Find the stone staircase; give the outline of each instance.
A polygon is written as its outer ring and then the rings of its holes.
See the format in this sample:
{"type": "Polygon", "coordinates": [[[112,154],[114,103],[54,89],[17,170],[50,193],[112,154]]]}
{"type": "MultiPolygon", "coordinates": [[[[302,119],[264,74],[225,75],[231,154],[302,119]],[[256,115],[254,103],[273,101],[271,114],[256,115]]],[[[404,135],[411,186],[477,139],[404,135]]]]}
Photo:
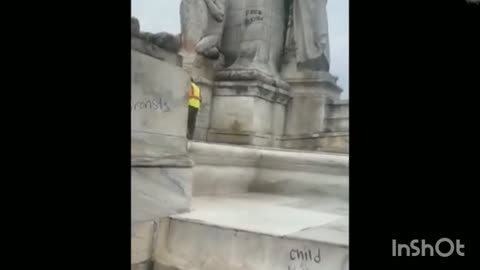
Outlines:
{"type": "Polygon", "coordinates": [[[347,269],[348,265],[348,156],[295,151],[286,151],[204,143],[190,143],[189,151],[194,161],[193,197],[190,212],[172,215],[156,224],[156,235],[152,251],[155,270],[176,269],[195,269],[202,270],[225,269],[284,269],[288,270],[301,269],[347,269]]]}
{"type": "MultiPolygon", "coordinates": [[[[250,146],[189,142],[185,139],[187,116],[187,95],[177,89],[188,89],[189,76],[178,64],[178,57],[132,35],[132,68],[131,73],[132,109],[132,156],[131,169],[132,241],[131,270],[221,270],[268,270],[272,269],[299,270],[315,269],[336,270],[348,269],[348,155],[250,146]]],[[[348,104],[335,104],[329,125],[335,131],[343,128],[348,111],[348,104]]],[[[345,140],[337,144],[343,148],[345,140]]]]}
{"type": "Polygon", "coordinates": [[[349,210],[345,202],[331,200],[324,210],[304,206],[318,206],[313,198],[308,199],[295,197],[250,193],[216,197],[210,196],[194,198],[192,212],[173,216],[161,225],[159,231],[165,234],[157,244],[154,255],[155,269],[345,269],[345,265],[348,261],[348,218],[344,212],[349,210]]]}

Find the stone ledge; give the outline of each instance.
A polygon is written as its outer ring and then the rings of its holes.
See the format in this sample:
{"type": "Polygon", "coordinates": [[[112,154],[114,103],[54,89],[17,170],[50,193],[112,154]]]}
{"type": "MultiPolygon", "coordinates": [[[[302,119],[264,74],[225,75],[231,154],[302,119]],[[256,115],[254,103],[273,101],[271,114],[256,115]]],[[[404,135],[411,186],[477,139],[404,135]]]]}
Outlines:
{"type": "Polygon", "coordinates": [[[151,261],[147,261],[147,262],[136,264],[132,264],[131,266],[131,270],[153,270],[153,262],[151,261]]]}
{"type": "Polygon", "coordinates": [[[348,175],[349,164],[349,160],[348,156],[342,156],[308,152],[301,152],[264,149],[252,148],[238,146],[206,143],[192,142],[189,147],[189,152],[197,165],[239,166],[253,166],[260,168],[291,170],[327,171],[335,171],[343,175],[348,175]]]}
{"type": "Polygon", "coordinates": [[[284,136],[281,138],[280,139],[281,141],[290,140],[295,140],[312,139],[329,137],[348,136],[349,136],[349,132],[321,132],[323,133],[310,134],[292,135],[284,136]]]}
{"type": "Polygon", "coordinates": [[[207,135],[207,142],[224,143],[235,145],[261,145],[266,146],[270,144],[272,135],[266,134],[262,134],[251,132],[232,132],[215,129],[209,128],[207,135]]]}
{"type": "Polygon", "coordinates": [[[270,85],[261,82],[255,81],[241,81],[231,82],[221,81],[217,81],[213,92],[213,96],[248,96],[257,97],[265,100],[271,102],[280,103],[278,104],[286,105],[291,98],[289,91],[281,88],[274,87],[270,85]]]}
{"type": "Polygon", "coordinates": [[[259,81],[272,86],[281,88],[286,89],[290,89],[290,85],[286,82],[279,79],[276,79],[264,72],[256,69],[227,69],[216,72],[215,79],[219,81],[234,81],[238,82],[251,81],[259,81]]]}
{"type": "Polygon", "coordinates": [[[336,131],[334,132],[325,132],[314,134],[307,134],[291,136],[285,136],[280,139],[282,147],[286,148],[295,149],[305,149],[325,151],[343,153],[348,153],[349,143],[349,131],[336,131]]]}
{"type": "Polygon", "coordinates": [[[326,117],[325,120],[348,120],[349,118],[349,116],[334,116],[330,117],[326,117]]]}
{"type": "Polygon", "coordinates": [[[153,157],[147,156],[143,157],[139,156],[131,157],[131,167],[152,168],[174,168],[172,167],[181,168],[189,168],[193,167],[193,162],[188,155],[165,155],[161,157],[153,157]]]}
{"type": "Polygon", "coordinates": [[[336,101],[335,101],[331,104],[329,105],[335,105],[333,106],[338,105],[349,105],[349,100],[338,100],[336,101]]]}
{"type": "MultiPolygon", "coordinates": [[[[335,84],[332,84],[328,82],[322,81],[298,81],[296,82],[288,82],[292,84],[291,96],[294,97],[300,96],[315,97],[322,97],[326,94],[328,94],[336,96],[340,95],[343,90],[335,84]]],[[[334,104],[333,102],[328,105],[334,104]]]]}
{"type": "Polygon", "coordinates": [[[336,200],[323,200],[317,197],[313,198],[306,198],[247,193],[221,197],[216,196],[208,197],[201,197],[194,200],[192,207],[193,211],[188,214],[171,216],[168,230],[169,236],[166,241],[157,242],[154,258],[156,270],[201,269],[207,270],[218,269],[286,269],[292,262],[289,256],[292,249],[311,250],[313,257],[320,249],[322,264],[319,265],[311,261],[302,261],[303,268],[317,269],[321,265],[326,269],[342,269],[348,257],[349,238],[348,231],[348,202],[336,200]],[[337,208],[346,208],[347,214],[335,212],[337,208]],[[301,206],[303,205],[316,205],[315,209],[301,206]],[[256,251],[260,246],[261,252],[256,251]]]}

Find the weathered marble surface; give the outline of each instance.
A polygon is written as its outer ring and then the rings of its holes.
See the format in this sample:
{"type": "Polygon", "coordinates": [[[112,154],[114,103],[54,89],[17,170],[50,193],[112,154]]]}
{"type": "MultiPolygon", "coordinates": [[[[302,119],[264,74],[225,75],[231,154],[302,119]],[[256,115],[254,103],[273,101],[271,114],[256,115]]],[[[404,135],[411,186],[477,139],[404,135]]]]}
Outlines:
{"type": "Polygon", "coordinates": [[[235,144],[248,144],[269,146],[273,146],[275,137],[280,137],[283,133],[283,126],[285,115],[285,107],[290,98],[288,91],[257,81],[250,81],[246,82],[216,82],[213,94],[213,101],[211,111],[210,127],[206,141],[221,142],[235,144]]]}
{"type": "Polygon", "coordinates": [[[194,53],[196,45],[204,35],[204,32],[208,24],[208,12],[206,4],[203,0],[182,0],[180,6],[181,31],[182,33],[182,50],[190,53],[194,53]]]}
{"type": "Polygon", "coordinates": [[[280,146],[287,148],[293,148],[310,150],[314,150],[323,147],[328,147],[328,140],[318,139],[328,136],[324,133],[331,131],[345,131],[347,124],[340,119],[333,120],[331,109],[335,109],[332,105],[338,100],[342,90],[336,85],[335,80],[329,73],[322,72],[317,74],[317,79],[305,79],[297,78],[289,81],[292,87],[290,93],[292,97],[291,101],[287,106],[286,115],[285,132],[284,136],[280,139],[280,146]],[[338,130],[330,130],[338,127],[338,130]]]}
{"type": "Polygon", "coordinates": [[[287,30],[286,46],[287,50],[293,50],[295,59],[298,64],[299,68],[303,69],[319,71],[329,71],[330,56],[328,28],[327,13],[326,8],[327,0],[302,0],[292,2],[289,12],[291,12],[289,26],[287,30]]]}
{"type": "MultiPolygon", "coordinates": [[[[180,35],[175,35],[165,32],[156,33],[142,32],[140,30],[140,23],[137,18],[133,17],[131,19],[131,36],[142,40],[146,42],[159,47],[173,53],[177,53],[180,49],[181,43],[180,35]]],[[[133,42],[132,45],[133,47],[133,42]]]]}
{"type": "Polygon", "coordinates": [[[342,153],[349,153],[349,131],[340,131],[338,132],[324,132],[319,134],[311,135],[288,136],[284,136],[280,139],[282,148],[289,149],[303,149],[313,151],[317,150],[324,151],[342,153]]]}
{"type": "Polygon", "coordinates": [[[131,266],[131,270],[152,270],[153,268],[153,262],[150,261],[148,262],[137,264],[132,264],[131,266]]]}
{"type": "Polygon", "coordinates": [[[298,197],[278,196],[266,194],[239,194],[230,196],[200,197],[194,199],[191,213],[173,216],[168,227],[169,236],[167,240],[159,241],[154,255],[155,269],[168,269],[167,266],[175,266],[179,269],[250,269],[254,270],[295,269],[333,269],[344,270],[343,266],[348,260],[348,202],[331,200],[320,200],[314,197],[304,198],[298,197]],[[301,260],[298,251],[309,253],[308,259],[301,260]],[[347,212],[337,213],[338,209],[346,208],[347,212]],[[308,205],[321,206],[321,208],[312,208],[308,205]],[[320,258],[315,258],[320,249],[320,258]]]}
{"type": "Polygon", "coordinates": [[[188,155],[187,148],[186,131],[188,112],[187,92],[190,85],[189,77],[185,71],[171,63],[154,58],[132,49],[131,88],[131,192],[132,224],[139,222],[157,219],[175,213],[188,211],[191,197],[192,181],[192,162],[188,155]]]}
{"type": "Polygon", "coordinates": [[[327,122],[327,132],[349,132],[349,100],[341,100],[332,103],[328,106],[326,122],[327,122]]]}
{"type": "Polygon", "coordinates": [[[147,55],[162,61],[164,61],[180,67],[182,66],[182,56],[167,51],[150,42],[138,37],[132,36],[131,41],[131,49],[147,55]]]}
{"type": "Polygon", "coordinates": [[[262,192],[284,194],[328,194],[346,199],[349,193],[348,186],[349,161],[348,156],[327,154],[312,152],[288,151],[217,144],[210,144],[198,142],[192,142],[189,147],[189,152],[195,163],[194,172],[194,195],[200,195],[227,194],[257,191],[262,192]]]}
{"type": "Polygon", "coordinates": [[[180,68],[138,52],[132,50],[131,89],[132,146],[132,165],[145,165],[149,166],[162,165],[172,165],[172,160],[176,160],[180,166],[190,166],[186,148],[186,134],[188,111],[187,91],[190,83],[187,73],[180,68]]]}
{"type": "Polygon", "coordinates": [[[147,262],[151,259],[153,252],[153,242],[155,227],[154,221],[150,221],[146,222],[141,222],[133,224],[131,229],[132,233],[131,240],[131,264],[141,264],[147,262]]]}
{"type": "Polygon", "coordinates": [[[132,203],[131,207],[132,215],[132,222],[137,222],[148,221],[167,216],[176,213],[188,212],[189,210],[192,193],[192,184],[193,174],[191,168],[178,168],[170,167],[166,168],[158,167],[131,167],[131,197],[132,203]]]}
{"type": "Polygon", "coordinates": [[[182,43],[183,51],[187,53],[197,53],[211,59],[218,59],[220,55],[221,38],[223,33],[225,18],[225,0],[182,0],[180,7],[180,11],[182,34],[182,43]]]}
{"type": "Polygon", "coordinates": [[[227,68],[217,74],[217,80],[260,80],[266,83],[286,88],[288,84],[284,83],[279,74],[280,58],[283,50],[285,22],[285,13],[283,1],[259,0],[255,0],[235,1],[229,0],[226,9],[226,16],[225,28],[222,43],[222,50],[225,55],[225,63],[227,68]]]}
{"type": "Polygon", "coordinates": [[[156,45],[157,46],[166,50],[173,53],[177,53],[180,50],[181,46],[181,40],[180,35],[176,35],[165,32],[155,33],[142,32],[139,36],[143,39],[156,45]]]}

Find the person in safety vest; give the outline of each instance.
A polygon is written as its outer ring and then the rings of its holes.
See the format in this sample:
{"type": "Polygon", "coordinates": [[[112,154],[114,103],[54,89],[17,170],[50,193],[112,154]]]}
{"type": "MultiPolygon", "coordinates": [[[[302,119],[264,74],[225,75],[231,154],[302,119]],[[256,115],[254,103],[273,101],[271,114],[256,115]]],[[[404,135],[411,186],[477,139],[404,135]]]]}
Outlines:
{"type": "Polygon", "coordinates": [[[192,140],[194,132],[197,115],[201,105],[202,97],[200,88],[193,82],[193,78],[191,78],[191,85],[188,93],[189,99],[188,127],[187,139],[192,140]]]}

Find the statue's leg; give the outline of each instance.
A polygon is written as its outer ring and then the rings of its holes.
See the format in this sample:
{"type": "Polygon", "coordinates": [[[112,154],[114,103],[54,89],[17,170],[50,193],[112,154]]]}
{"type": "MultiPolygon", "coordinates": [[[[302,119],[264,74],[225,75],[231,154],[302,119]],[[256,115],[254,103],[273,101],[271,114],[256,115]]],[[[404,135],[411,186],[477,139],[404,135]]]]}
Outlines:
{"type": "Polygon", "coordinates": [[[289,2],[286,0],[281,1],[277,0],[268,0],[270,2],[272,14],[270,15],[271,21],[267,24],[270,29],[266,31],[271,33],[269,36],[269,41],[268,45],[270,49],[269,54],[268,63],[269,69],[274,77],[277,84],[281,84],[280,72],[281,58],[285,43],[285,38],[287,22],[287,13],[286,8],[289,6],[284,2],[289,2]]]}
{"type": "Polygon", "coordinates": [[[217,46],[219,41],[219,37],[216,35],[210,35],[204,37],[196,44],[195,49],[197,53],[202,54],[206,51],[212,48],[217,46]]]}
{"type": "Polygon", "coordinates": [[[219,58],[220,57],[220,53],[217,47],[212,47],[203,52],[203,55],[208,58],[210,59],[214,59],[215,60],[219,58]]]}

